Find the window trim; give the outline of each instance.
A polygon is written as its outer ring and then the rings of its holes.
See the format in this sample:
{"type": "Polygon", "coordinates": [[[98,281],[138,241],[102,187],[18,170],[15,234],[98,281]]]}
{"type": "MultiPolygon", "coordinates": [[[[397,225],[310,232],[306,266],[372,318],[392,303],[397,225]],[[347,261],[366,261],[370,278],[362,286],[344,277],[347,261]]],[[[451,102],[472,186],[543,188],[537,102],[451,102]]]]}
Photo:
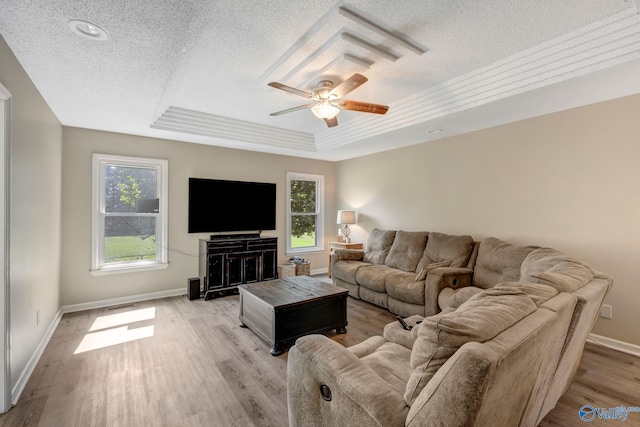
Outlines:
{"type": "Polygon", "coordinates": [[[91,264],[90,272],[93,276],[151,270],[168,268],[168,161],[166,160],[94,153],[92,161],[92,231],[91,264]],[[113,165],[131,167],[154,168],[157,174],[157,194],[159,198],[159,213],[156,217],[156,261],[145,260],[123,263],[113,263],[109,265],[104,265],[104,218],[110,215],[105,213],[104,197],[105,169],[106,165],[113,165]]]}
{"type": "Polygon", "coordinates": [[[291,255],[314,252],[324,251],[324,175],[313,174],[293,172],[287,172],[286,177],[286,211],[287,215],[286,222],[286,254],[291,255]],[[316,210],[315,214],[317,218],[316,225],[316,246],[301,248],[291,248],[292,237],[291,232],[291,220],[292,216],[291,207],[291,181],[294,180],[312,181],[316,182],[316,210]]]}

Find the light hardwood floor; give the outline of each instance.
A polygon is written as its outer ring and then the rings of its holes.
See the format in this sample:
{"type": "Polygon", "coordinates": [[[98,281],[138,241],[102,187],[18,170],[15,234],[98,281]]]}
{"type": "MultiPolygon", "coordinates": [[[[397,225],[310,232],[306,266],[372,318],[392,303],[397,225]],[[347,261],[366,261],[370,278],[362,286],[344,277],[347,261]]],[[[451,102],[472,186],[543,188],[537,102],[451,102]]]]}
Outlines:
{"type": "MultiPolygon", "coordinates": [[[[112,309],[99,309],[64,315],[16,406],[0,418],[0,426],[287,426],[286,375],[287,352],[276,358],[269,354],[270,347],[250,330],[238,327],[238,295],[208,300],[189,301],[186,296],[149,301],[112,309]]],[[[578,408],[588,403],[598,407],[640,406],[640,359],[588,343],[575,383],[540,426],[584,426],[578,415],[578,408]]],[[[330,337],[346,346],[353,345],[373,335],[380,335],[385,324],[394,321],[395,315],[364,302],[348,298],[348,332],[343,335],[328,333],[330,337]]],[[[640,413],[631,414],[624,426],[640,425],[640,413]]],[[[597,419],[589,425],[612,425],[613,421],[600,423],[597,419]]]]}

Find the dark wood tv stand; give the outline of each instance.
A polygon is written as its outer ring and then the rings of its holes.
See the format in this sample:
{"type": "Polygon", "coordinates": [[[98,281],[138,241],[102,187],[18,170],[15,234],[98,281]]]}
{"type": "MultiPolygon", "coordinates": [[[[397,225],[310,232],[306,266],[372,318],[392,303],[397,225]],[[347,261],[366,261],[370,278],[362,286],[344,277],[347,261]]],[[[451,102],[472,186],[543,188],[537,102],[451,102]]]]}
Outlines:
{"type": "Polygon", "coordinates": [[[200,239],[199,244],[199,276],[203,285],[205,300],[230,292],[237,293],[237,285],[275,279],[277,272],[277,237],[262,237],[258,234],[244,234],[242,235],[229,235],[213,236],[208,240],[200,239]]]}

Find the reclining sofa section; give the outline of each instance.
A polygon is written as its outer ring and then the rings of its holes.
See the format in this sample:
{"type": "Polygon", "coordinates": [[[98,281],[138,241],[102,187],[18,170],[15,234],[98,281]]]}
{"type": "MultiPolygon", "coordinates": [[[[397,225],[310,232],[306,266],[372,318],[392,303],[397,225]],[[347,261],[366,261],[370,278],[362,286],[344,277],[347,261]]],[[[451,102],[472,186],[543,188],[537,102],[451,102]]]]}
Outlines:
{"type": "Polygon", "coordinates": [[[364,251],[344,250],[335,250],[331,260],[332,279],[334,284],[349,290],[349,295],[385,308],[394,313],[404,316],[417,315],[428,316],[440,311],[437,304],[438,293],[445,287],[455,288],[470,285],[479,245],[471,236],[465,235],[459,236],[433,232],[412,232],[374,229],[370,234],[364,251]]]}

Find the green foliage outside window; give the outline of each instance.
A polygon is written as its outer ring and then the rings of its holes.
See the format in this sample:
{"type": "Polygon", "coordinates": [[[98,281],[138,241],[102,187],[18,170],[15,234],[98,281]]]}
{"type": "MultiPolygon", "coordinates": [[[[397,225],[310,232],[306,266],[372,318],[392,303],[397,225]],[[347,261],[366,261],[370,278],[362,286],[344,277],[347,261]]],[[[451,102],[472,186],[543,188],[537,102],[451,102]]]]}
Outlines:
{"type": "Polygon", "coordinates": [[[316,241],[315,237],[317,216],[316,202],[317,204],[316,196],[317,184],[315,181],[291,180],[291,187],[290,191],[291,199],[291,234],[293,242],[299,242],[300,246],[293,243],[291,247],[301,247],[314,246],[316,241]]]}

